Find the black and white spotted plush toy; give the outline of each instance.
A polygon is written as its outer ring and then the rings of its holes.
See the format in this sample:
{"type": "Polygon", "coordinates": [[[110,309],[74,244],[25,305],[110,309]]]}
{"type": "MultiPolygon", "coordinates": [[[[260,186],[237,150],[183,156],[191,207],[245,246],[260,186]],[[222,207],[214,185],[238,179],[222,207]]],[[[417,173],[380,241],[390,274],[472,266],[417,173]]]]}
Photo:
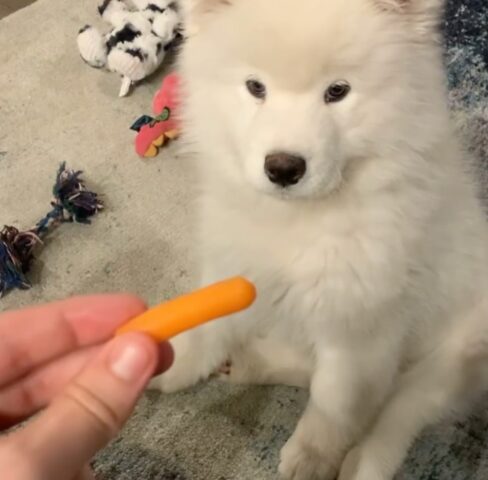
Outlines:
{"type": "Polygon", "coordinates": [[[104,0],[98,5],[98,10],[103,20],[112,26],[111,30],[104,34],[92,26],[87,25],[80,30],[77,40],[78,47],[83,60],[91,66],[97,68],[105,68],[122,76],[122,83],[120,97],[128,94],[132,85],[140,81],[152,73],[161,65],[167,52],[180,38],[180,28],[181,20],[176,0],[104,0]]]}

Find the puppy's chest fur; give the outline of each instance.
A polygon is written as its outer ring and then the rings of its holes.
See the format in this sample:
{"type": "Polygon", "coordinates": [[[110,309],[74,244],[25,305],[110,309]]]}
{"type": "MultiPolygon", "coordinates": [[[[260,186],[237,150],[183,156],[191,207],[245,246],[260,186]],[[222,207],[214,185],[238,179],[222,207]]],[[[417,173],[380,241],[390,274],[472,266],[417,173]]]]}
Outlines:
{"type": "Polygon", "coordinates": [[[268,281],[281,278],[285,283],[310,282],[316,283],[324,273],[327,255],[331,253],[332,246],[340,243],[342,225],[333,226],[323,218],[311,215],[305,210],[291,212],[287,215],[278,214],[271,209],[257,205],[218,205],[218,199],[211,199],[205,206],[203,213],[203,229],[204,259],[210,259],[229,273],[239,271],[244,274],[252,274],[257,279],[262,278],[268,281]]]}
{"type": "MultiPolygon", "coordinates": [[[[220,278],[237,274],[245,275],[255,282],[260,293],[253,316],[262,330],[277,326],[297,335],[315,335],[316,331],[324,332],[324,325],[328,324],[331,301],[330,294],[331,277],[337,289],[347,288],[351,272],[343,272],[337,268],[337,257],[348,258],[351,263],[364,261],[365,252],[347,251],[349,243],[345,241],[349,235],[360,235],[354,214],[346,214],[346,209],[331,209],[326,213],[297,208],[287,213],[278,212],[268,205],[250,206],[237,205],[233,202],[227,203],[211,198],[205,202],[203,214],[203,260],[213,276],[220,278]]],[[[335,327],[330,324],[331,334],[335,327]]]]}

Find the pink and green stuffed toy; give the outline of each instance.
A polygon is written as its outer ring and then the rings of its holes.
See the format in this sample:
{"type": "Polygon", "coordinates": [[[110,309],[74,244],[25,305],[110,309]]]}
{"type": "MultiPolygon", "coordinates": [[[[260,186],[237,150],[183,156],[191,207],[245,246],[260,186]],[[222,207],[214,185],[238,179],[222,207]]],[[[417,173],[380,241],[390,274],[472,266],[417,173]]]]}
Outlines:
{"type": "Polygon", "coordinates": [[[141,117],[132,125],[131,129],[138,132],[135,141],[135,148],[138,155],[145,158],[152,158],[156,156],[161,148],[169,141],[178,137],[180,132],[180,125],[176,114],[179,104],[179,93],[180,79],[177,74],[172,74],[164,78],[161,88],[156,94],[153,100],[153,110],[155,117],[145,115],[141,117]]]}

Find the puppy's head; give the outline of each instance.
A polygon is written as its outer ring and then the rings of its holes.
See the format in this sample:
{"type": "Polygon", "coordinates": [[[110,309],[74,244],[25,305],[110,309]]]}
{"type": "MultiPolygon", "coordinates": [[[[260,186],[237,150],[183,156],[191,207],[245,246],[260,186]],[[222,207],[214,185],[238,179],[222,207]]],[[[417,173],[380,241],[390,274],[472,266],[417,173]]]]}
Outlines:
{"type": "Polygon", "coordinates": [[[187,87],[185,113],[187,134],[195,140],[206,161],[205,169],[220,181],[231,182],[284,198],[304,198],[325,196],[347,181],[349,172],[361,167],[362,160],[388,156],[395,162],[395,153],[409,149],[417,154],[429,148],[437,140],[444,113],[443,74],[438,44],[437,28],[443,0],[237,0],[184,0],[188,39],[182,53],[181,66],[187,87]]]}

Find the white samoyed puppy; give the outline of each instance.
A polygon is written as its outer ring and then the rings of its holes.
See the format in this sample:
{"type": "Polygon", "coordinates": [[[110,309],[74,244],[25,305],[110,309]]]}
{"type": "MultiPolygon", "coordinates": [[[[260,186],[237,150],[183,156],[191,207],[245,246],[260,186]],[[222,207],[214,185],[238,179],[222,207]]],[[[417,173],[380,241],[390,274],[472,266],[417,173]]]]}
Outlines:
{"type": "Polygon", "coordinates": [[[296,385],[310,388],[310,400],[295,431],[282,450],[279,471],[286,480],[392,480],[414,439],[426,426],[470,404],[488,386],[488,230],[467,157],[458,144],[449,121],[439,28],[443,4],[437,0],[183,0],[188,36],[181,54],[180,69],[183,79],[183,118],[185,135],[197,153],[201,179],[201,237],[204,285],[235,275],[245,275],[257,285],[259,298],[251,310],[175,338],[176,365],[152,384],[167,393],[186,388],[204,379],[230,359],[228,381],[296,385]]]}

